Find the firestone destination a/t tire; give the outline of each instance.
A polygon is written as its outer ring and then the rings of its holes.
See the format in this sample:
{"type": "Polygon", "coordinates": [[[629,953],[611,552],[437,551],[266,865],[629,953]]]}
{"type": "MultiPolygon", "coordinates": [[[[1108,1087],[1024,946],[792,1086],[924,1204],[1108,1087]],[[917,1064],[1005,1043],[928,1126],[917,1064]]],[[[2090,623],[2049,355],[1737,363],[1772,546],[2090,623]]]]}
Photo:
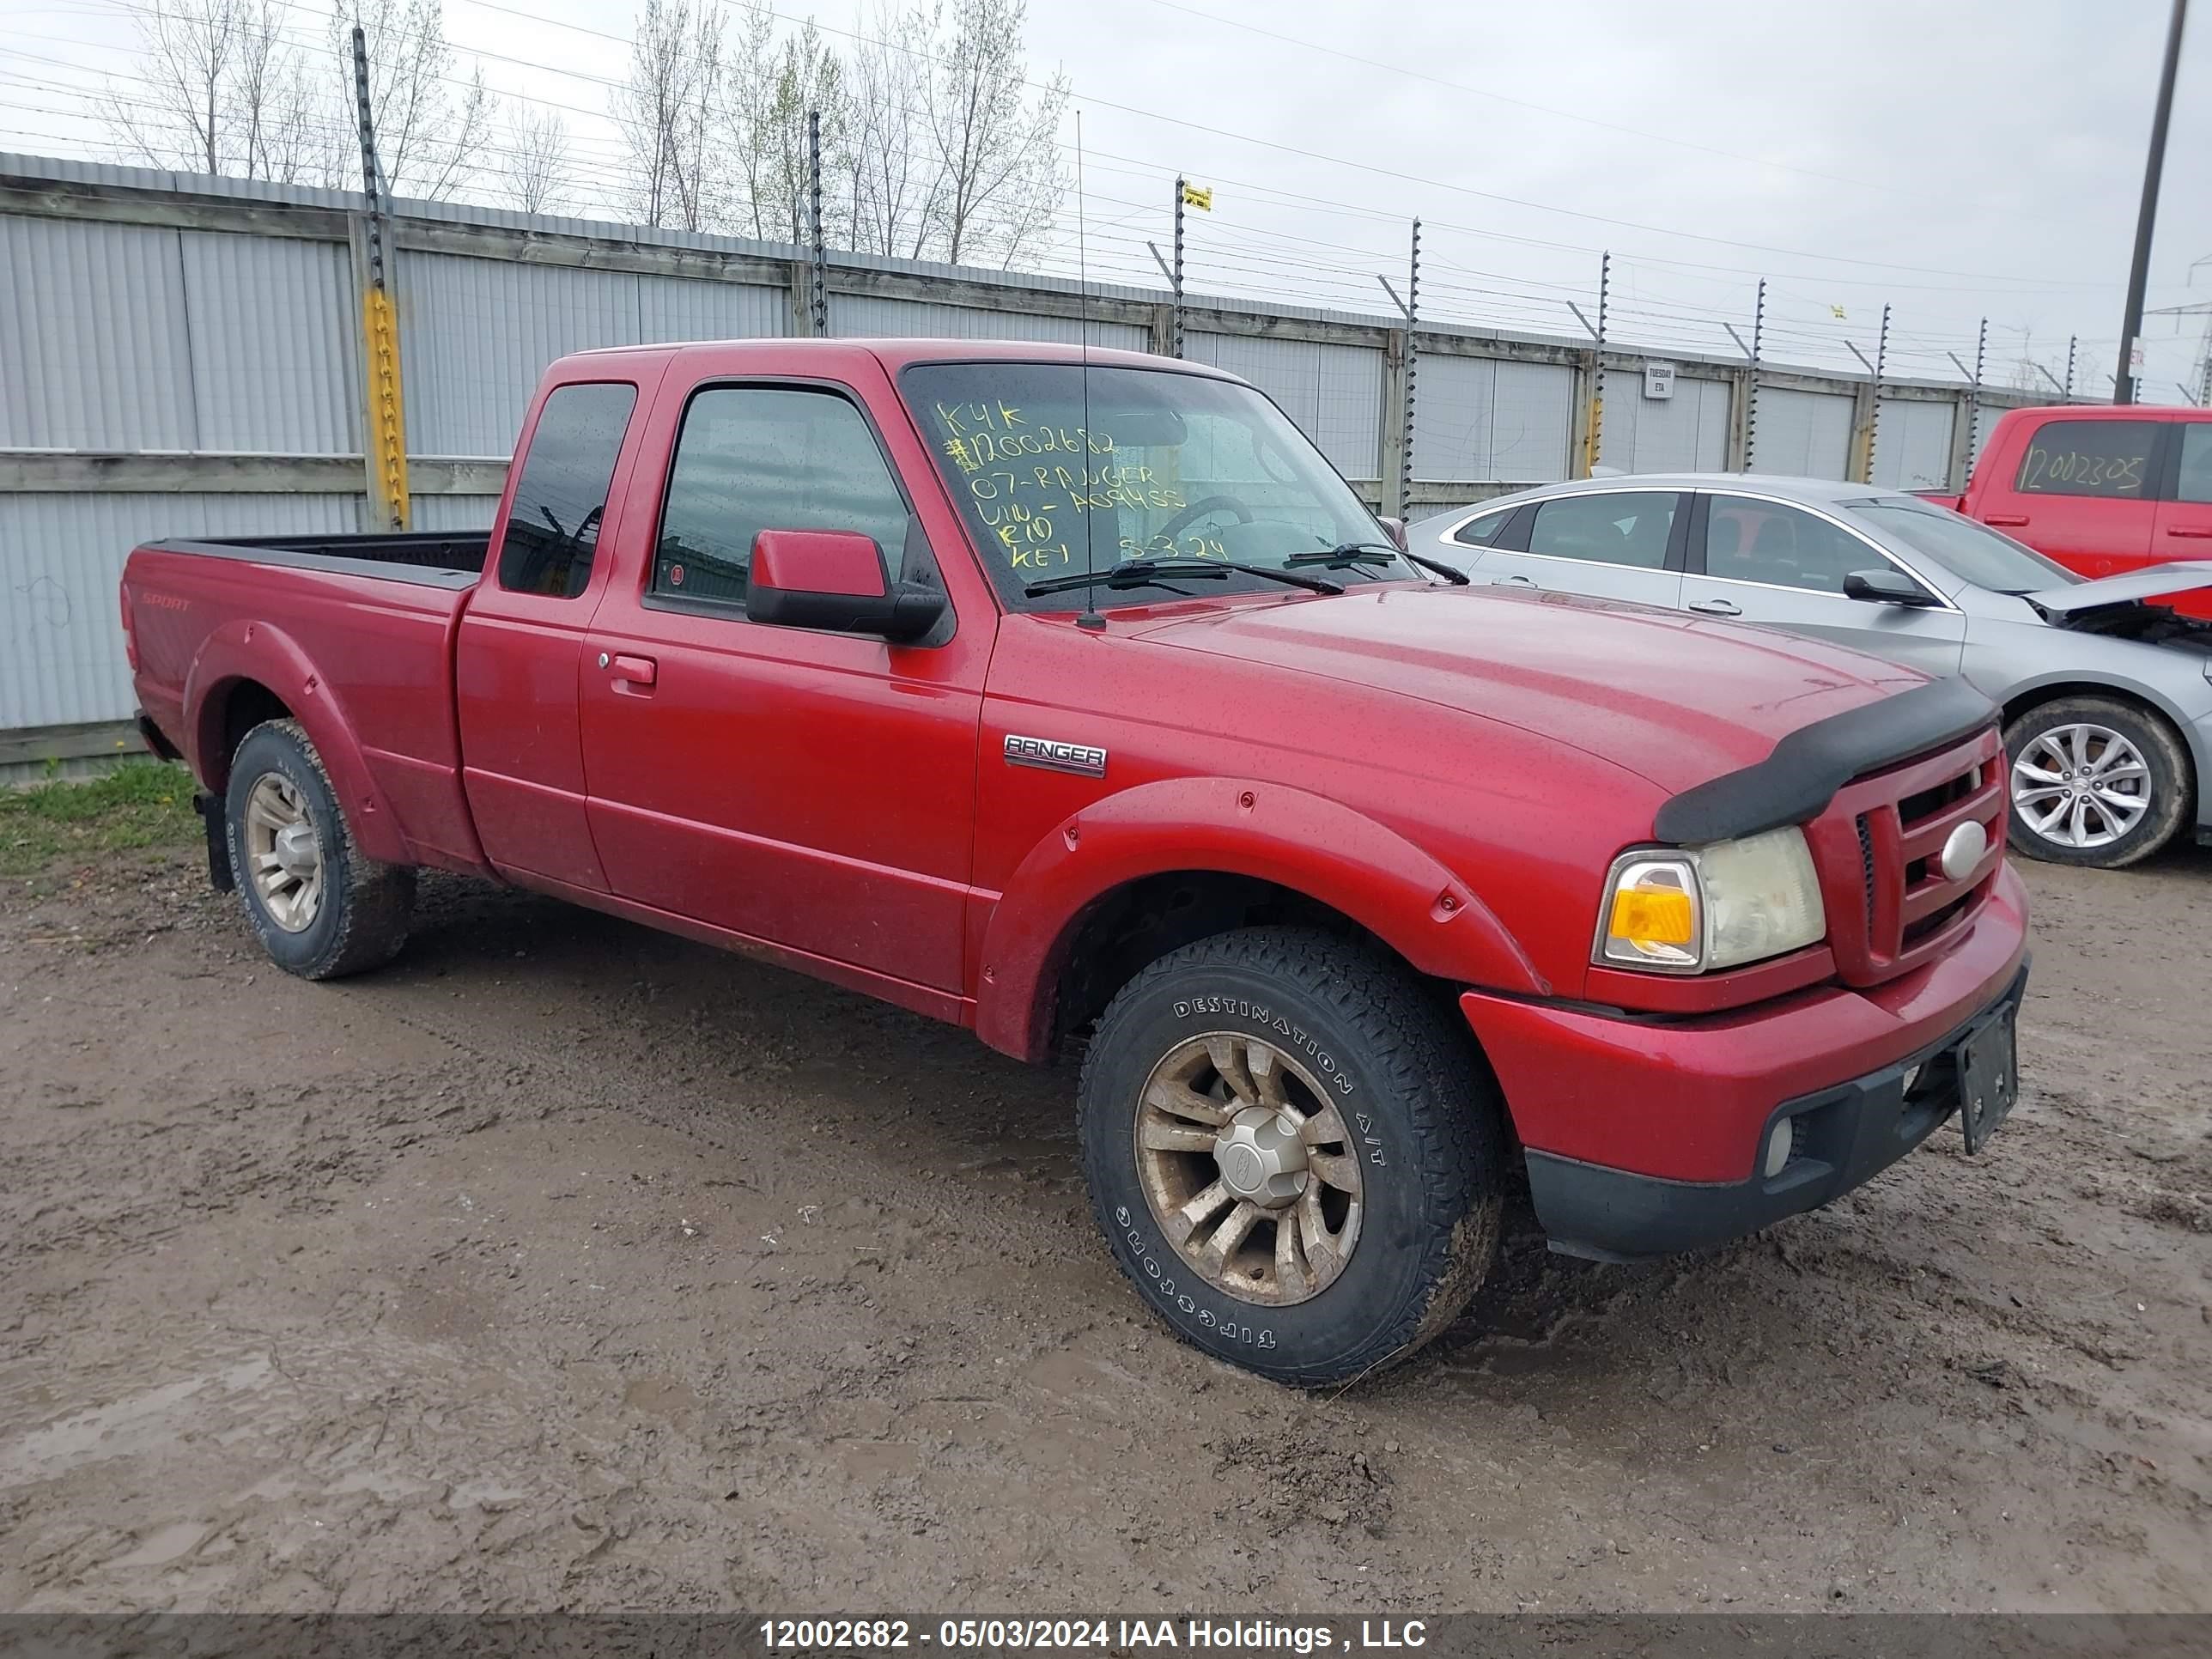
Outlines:
{"type": "Polygon", "coordinates": [[[1151,963],[1113,999],[1088,1049],[1079,1091],[1080,1147],[1096,1216],[1112,1252],[1146,1302],[1180,1338],[1208,1352],[1284,1383],[1312,1389],[1347,1382],[1405,1358],[1443,1330],[1464,1308],[1495,1260],[1505,1145],[1499,1099],[1466,1033],[1455,1029],[1447,1001],[1400,964],[1366,945],[1319,931],[1267,927],[1202,939],[1151,963]]]}

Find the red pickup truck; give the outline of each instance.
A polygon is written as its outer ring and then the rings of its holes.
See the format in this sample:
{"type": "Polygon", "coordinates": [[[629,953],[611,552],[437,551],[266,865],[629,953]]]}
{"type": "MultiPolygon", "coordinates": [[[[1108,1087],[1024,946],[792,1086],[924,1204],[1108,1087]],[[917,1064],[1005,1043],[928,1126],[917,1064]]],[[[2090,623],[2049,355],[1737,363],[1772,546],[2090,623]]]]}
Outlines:
{"type": "Polygon", "coordinates": [[[2024,894],[2004,858],[2004,765],[1992,707],[1970,689],[1820,644],[1680,615],[1485,587],[1407,556],[1279,410],[1241,380],[1191,363],[1034,344],[775,341],[632,348],[564,358],[540,387],[491,533],[145,544],[129,558],[121,606],[149,745],[187,762],[204,787],[211,864],[277,963],[312,979],[373,968],[401,947],[418,866],[499,879],[766,958],[960,1025],[1026,1060],[1081,1042],[1080,1149],[1099,1224],[1143,1297],[1188,1341],[1272,1376],[1309,1386],[1355,1376],[1418,1347],[1462,1308],[1492,1260],[1505,1186],[1523,1176],[1553,1245],[1602,1259],[1650,1255],[1735,1237],[1863,1183],[1957,1113],[1973,1151],[2012,1103],[2014,1014],[2026,975],[2024,894]]]}
{"type": "MultiPolygon", "coordinates": [[[[2160,563],[2212,558],[2212,408],[2069,405],[2013,410],[1997,420],[1963,494],[1922,494],[2007,534],[2072,570],[2092,579],[2131,574],[2160,563]]],[[[2166,603],[2183,614],[2212,618],[2212,592],[2179,594],[2166,603]]]]}

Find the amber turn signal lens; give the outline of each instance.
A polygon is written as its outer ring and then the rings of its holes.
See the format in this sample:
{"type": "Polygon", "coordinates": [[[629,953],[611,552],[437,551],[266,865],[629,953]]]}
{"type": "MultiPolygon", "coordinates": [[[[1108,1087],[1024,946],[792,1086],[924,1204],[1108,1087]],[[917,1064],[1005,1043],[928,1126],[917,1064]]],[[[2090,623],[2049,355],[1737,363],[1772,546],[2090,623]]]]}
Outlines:
{"type": "Polygon", "coordinates": [[[1691,895],[1680,890],[1625,889],[1614,894],[1608,931],[1613,937],[1641,944],[1688,945],[1695,938],[1695,919],[1691,895]]]}

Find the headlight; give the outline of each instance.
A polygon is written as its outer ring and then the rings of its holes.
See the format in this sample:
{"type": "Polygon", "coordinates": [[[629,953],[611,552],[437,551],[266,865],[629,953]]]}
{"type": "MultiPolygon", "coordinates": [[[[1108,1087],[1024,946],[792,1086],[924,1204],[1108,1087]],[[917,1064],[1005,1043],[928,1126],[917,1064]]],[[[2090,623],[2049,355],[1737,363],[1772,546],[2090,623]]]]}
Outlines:
{"type": "Polygon", "coordinates": [[[1793,826],[1696,848],[1638,850],[1616,859],[1604,890],[1595,959],[1601,964],[1680,974],[1719,970],[1770,957],[1818,942],[1826,933],[1825,912],[1814,867],[1802,831],[1793,826]]]}

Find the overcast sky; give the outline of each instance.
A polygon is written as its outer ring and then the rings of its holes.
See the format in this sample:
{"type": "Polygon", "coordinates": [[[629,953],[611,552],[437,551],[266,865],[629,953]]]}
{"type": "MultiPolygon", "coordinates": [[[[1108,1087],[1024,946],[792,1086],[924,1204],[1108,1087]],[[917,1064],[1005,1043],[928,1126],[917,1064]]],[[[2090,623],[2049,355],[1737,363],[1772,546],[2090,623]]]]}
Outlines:
{"type": "MultiPolygon", "coordinates": [[[[1540,5],[1224,0],[1031,0],[1032,72],[1065,69],[1083,112],[1092,274],[1139,280],[1151,270],[1145,240],[1167,241],[1170,181],[1178,169],[1216,190],[1214,213],[1190,216],[1189,286],[1370,310],[1388,308],[1375,274],[1402,284],[1409,219],[1424,219],[1423,315],[1573,333],[1569,299],[1594,312],[1600,249],[1613,253],[1611,337],[1684,350],[1728,351],[1723,317],[1747,334],[1754,281],[1770,276],[1768,358],[1847,363],[1846,338],[1872,355],[1883,301],[1893,303],[1892,373],[1954,379],[1946,349],[1971,362],[1977,319],[1991,319],[1990,380],[2006,380],[2027,355],[2063,374],[2069,335],[2081,337],[2078,388],[2108,393],[2166,9],[2165,0],[1548,0],[1540,5]]],[[[629,9],[570,0],[447,0],[447,30],[463,59],[477,51],[493,88],[568,106],[580,168],[612,165],[604,77],[621,74],[629,9]]],[[[131,67],[131,22],[117,0],[0,0],[0,147],[98,154],[104,137],[64,90],[131,67]]],[[[2212,303],[2212,15],[2203,15],[2184,47],[2149,305],[2212,303]]],[[[2171,402],[2195,373],[2207,316],[2151,318],[2145,397],[2171,402]]],[[[811,10],[832,32],[860,27],[859,0],[826,0],[811,10]]],[[[301,38],[316,38],[330,0],[293,0],[301,38]]]]}

